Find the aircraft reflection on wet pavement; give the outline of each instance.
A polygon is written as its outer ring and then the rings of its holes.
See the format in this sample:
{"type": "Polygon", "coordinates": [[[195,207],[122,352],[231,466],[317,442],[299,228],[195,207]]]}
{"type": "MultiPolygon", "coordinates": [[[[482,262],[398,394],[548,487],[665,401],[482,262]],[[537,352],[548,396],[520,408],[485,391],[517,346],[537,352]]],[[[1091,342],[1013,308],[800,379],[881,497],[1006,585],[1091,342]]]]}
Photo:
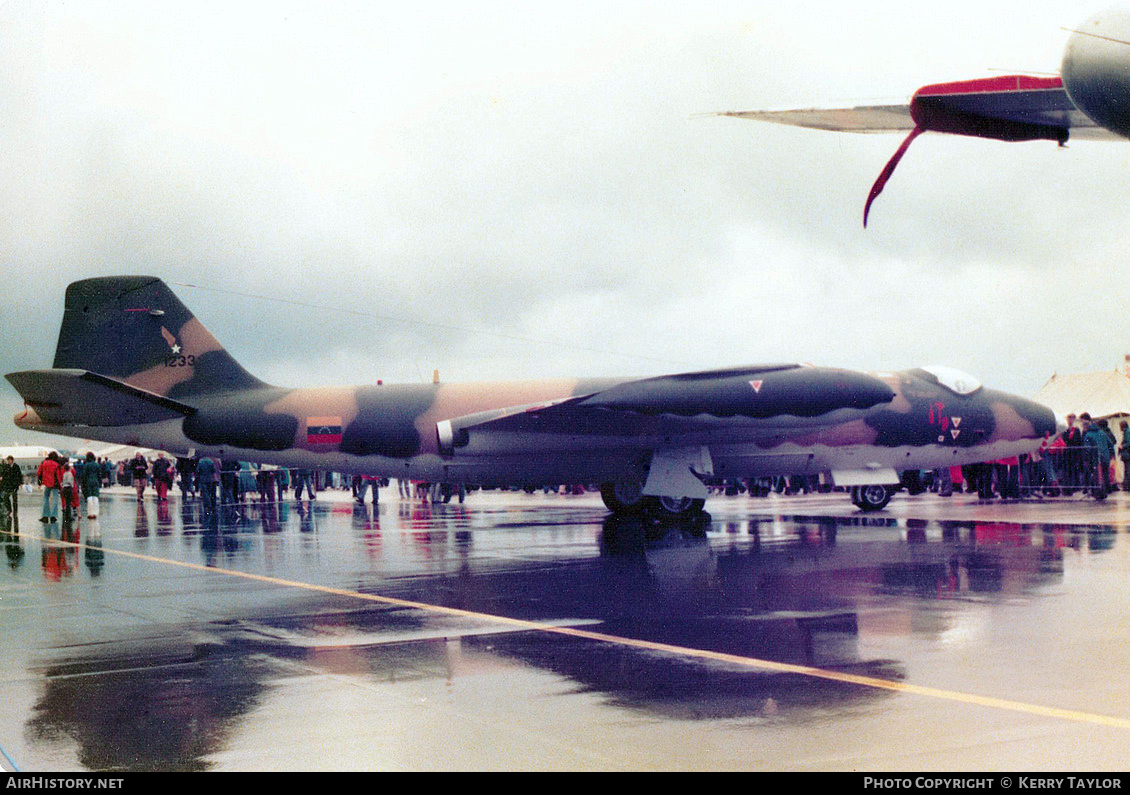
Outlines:
{"type": "Polygon", "coordinates": [[[42,562],[41,588],[98,583],[98,603],[114,606],[73,625],[61,615],[67,641],[48,640],[24,626],[29,657],[20,662],[8,648],[0,662],[27,665],[41,688],[25,728],[33,746],[75,743],[80,764],[91,769],[206,769],[209,756],[225,750],[233,729],[282,678],[321,672],[387,683],[458,677],[465,666],[522,666],[560,676],[611,704],[664,718],[761,720],[785,714],[802,723],[809,711],[869,703],[890,693],[794,674],[744,669],[588,639],[492,627],[489,616],[599,626],[602,634],[898,680],[905,676],[901,660],[861,654],[860,634],[874,624],[908,624],[914,634],[941,634],[971,606],[959,598],[945,611],[929,606],[954,597],[1009,598],[1031,595],[1064,579],[1064,548],[1102,553],[1117,537],[1100,527],[789,516],[714,520],[708,527],[653,525],[584,506],[532,509],[507,505],[481,509],[401,503],[374,507],[348,504],[246,506],[237,521],[202,527],[195,504],[168,507],[108,497],[100,520],[42,527],[27,513],[23,523],[46,530],[44,539],[4,535],[9,577],[27,577],[33,558],[42,562]],[[471,611],[481,620],[467,620],[325,594],[225,585],[221,569],[269,571],[273,576],[471,611]],[[200,577],[169,576],[158,559],[217,567],[200,577]],[[133,612],[161,617],[141,624],[120,615],[133,612]],[[154,556],[141,562],[118,551],[154,556]]]}

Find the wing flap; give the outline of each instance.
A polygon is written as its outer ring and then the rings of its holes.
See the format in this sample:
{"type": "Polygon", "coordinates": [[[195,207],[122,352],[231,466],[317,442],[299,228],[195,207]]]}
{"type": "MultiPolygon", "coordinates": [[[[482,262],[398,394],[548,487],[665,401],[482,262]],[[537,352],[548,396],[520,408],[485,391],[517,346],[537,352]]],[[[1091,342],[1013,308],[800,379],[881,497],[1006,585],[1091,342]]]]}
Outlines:
{"type": "Polygon", "coordinates": [[[26,404],[33,409],[45,425],[117,426],[148,423],[187,416],[195,413],[196,409],[178,401],[136,388],[117,380],[84,370],[70,369],[51,369],[10,373],[5,376],[22,396],[26,404]]]}

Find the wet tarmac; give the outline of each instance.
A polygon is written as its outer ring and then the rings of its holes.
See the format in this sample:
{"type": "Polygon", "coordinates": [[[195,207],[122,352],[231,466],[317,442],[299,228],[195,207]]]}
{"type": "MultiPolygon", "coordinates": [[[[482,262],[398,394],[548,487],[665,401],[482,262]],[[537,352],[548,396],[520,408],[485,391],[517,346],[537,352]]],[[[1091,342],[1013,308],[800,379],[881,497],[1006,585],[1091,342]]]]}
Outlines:
{"type": "Polygon", "coordinates": [[[972,497],[896,496],[886,511],[865,517],[842,495],[711,498],[709,521],[685,527],[610,520],[598,497],[494,492],[472,494],[464,505],[400,501],[386,488],[378,510],[326,492],[313,504],[251,505],[215,524],[202,520],[198,504],[138,502],[126,493],[103,495],[100,519],[41,525],[37,495],[22,495],[15,535],[0,536],[6,563],[0,577],[0,767],[19,771],[258,770],[584,770],[1123,771],[1130,748],[1130,535],[1130,500],[1118,494],[1105,501],[981,502],[972,497]]]}

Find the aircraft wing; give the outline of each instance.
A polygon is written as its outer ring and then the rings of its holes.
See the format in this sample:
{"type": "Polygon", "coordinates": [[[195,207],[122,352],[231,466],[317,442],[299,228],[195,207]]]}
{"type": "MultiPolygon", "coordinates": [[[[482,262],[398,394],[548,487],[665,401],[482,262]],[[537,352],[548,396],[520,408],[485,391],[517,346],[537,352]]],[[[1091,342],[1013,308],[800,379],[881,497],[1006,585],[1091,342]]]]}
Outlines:
{"type": "Polygon", "coordinates": [[[445,420],[437,427],[441,451],[449,452],[468,443],[469,433],[523,433],[578,434],[601,436],[641,436],[692,427],[696,422],[727,418],[738,418],[808,428],[820,423],[820,418],[842,409],[866,409],[892,399],[895,392],[881,379],[861,372],[787,364],[678,374],[625,382],[597,392],[543,404],[521,406],[445,420]]]}
{"type": "Polygon", "coordinates": [[[862,106],[849,108],[817,108],[769,111],[729,111],[717,115],[839,132],[872,133],[907,132],[915,127],[908,105],[895,105],[862,106]]]}
{"type": "Polygon", "coordinates": [[[838,109],[724,112],[719,115],[835,131],[863,133],[908,132],[906,139],[883,169],[872,188],[865,206],[863,222],[866,227],[871,204],[883,189],[911,142],[921,133],[929,131],[1006,141],[1050,140],[1064,145],[1070,137],[1086,140],[1124,140],[1120,136],[1101,126],[1076,107],[1068,95],[1060,77],[1042,78],[1023,75],[997,77],[928,85],[920,88],[906,105],[883,105],[838,109]]]}
{"type": "Polygon", "coordinates": [[[940,132],[1006,140],[1029,140],[1033,138],[1067,139],[1060,131],[1069,130],[1071,137],[1092,140],[1122,140],[1120,136],[1097,124],[1075,106],[1063,86],[1061,79],[1014,75],[929,85],[916,91],[909,103],[837,108],[820,108],[768,111],[730,111],[718,115],[840,132],[869,133],[909,132],[917,127],[940,132]]]}
{"type": "Polygon", "coordinates": [[[50,369],[10,373],[5,376],[19,392],[28,406],[47,424],[105,426],[116,426],[154,422],[192,415],[195,409],[178,401],[136,388],[114,379],[84,370],[70,369],[50,369]]]}

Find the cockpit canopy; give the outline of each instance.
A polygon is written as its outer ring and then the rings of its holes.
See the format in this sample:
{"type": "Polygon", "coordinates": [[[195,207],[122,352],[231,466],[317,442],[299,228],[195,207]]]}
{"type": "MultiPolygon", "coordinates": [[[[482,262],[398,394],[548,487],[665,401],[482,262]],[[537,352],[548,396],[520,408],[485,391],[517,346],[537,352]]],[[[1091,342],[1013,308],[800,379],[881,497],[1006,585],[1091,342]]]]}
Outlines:
{"type": "Polygon", "coordinates": [[[965,372],[953,368],[942,366],[928,366],[920,369],[925,373],[932,377],[942,386],[958,395],[969,395],[981,389],[982,385],[979,380],[965,372]]]}

